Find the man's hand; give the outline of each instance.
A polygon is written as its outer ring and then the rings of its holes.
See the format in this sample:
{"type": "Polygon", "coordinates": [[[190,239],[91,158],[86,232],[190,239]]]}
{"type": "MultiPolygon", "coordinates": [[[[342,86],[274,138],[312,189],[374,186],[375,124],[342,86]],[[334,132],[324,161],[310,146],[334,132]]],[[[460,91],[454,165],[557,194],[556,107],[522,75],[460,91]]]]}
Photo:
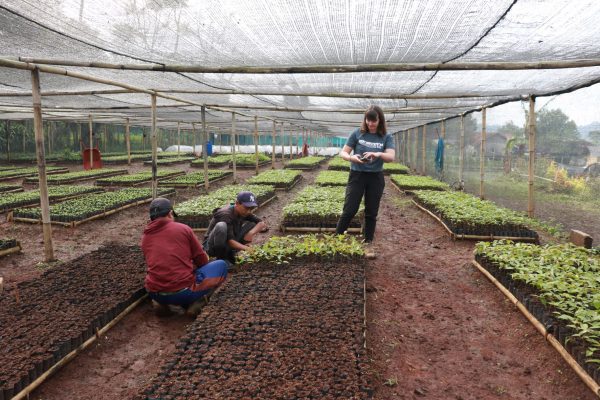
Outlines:
{"type": "Polygon", "coordinates": [[[266,223],[267,222],[261,221],[256,224],[256,225],[260,232],[265,232],[269,229],[266,223]]]}

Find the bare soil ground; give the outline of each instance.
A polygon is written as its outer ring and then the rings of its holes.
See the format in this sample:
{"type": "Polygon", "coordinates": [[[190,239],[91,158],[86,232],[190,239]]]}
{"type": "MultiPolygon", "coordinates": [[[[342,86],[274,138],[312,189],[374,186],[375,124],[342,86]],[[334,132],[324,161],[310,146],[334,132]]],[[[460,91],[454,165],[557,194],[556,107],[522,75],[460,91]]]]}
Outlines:
{"type": "MultiPolygon", "coordinates": [[[[378,258],[367,263],[367,342],[374,377],[375,399],[563,399],[570,400],[595,398],[560,357],[492,284],[471,265],[473,243],[451,241],[441,226],[410,204],[407,197],[396,192],[388,181],[381,206],[375,241],[378,258]]],[[[113,399],[130,398],[157,373],[161,362],[175,350],[175,344],[191,320],[183,316],[157,318],[147,303],[136,309],[103,337],[34,392],[32,399],[113,399]]],[[[65,261],[87,253],[110,241],[136,245],[147,220],[147,206],[140,206],[73,228],[53,227],[53,234],[56,257],[65,261]]],[[[0,229],[3,237],[16,237],[24,247],[23,253],[0,258],[0,274],[8,285],[38,277],[45,266],[35,265],[43,259],[43,246],[40,225],[6,223],[1,216],[0,229]]],[[[278,192],[278,198],[256,213],[266,219],[271,229],[256,241],[261,243],[270,235],[277,235],[283,206],[314,178],[317,172],[303,172],[304,180],[290,192],[278,192]]],[[[178,191],[174,201],[183,201],[199,194],[199,190],[178,191]]],[[[240,171],[241,181],[255,171],[240,171]]],[[[130,171],[146,169],[138,163],[130,171]]],[[[214,186],[231,184],[230,178],[214,186]]]]}

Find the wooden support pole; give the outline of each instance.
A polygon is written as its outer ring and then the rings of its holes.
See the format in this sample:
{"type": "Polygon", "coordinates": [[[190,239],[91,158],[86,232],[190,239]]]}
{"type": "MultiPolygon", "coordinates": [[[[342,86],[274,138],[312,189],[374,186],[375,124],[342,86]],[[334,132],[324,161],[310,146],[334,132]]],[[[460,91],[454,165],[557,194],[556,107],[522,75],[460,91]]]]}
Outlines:
{"type": "Polygon", "coordinates": [[[152,122],[151,130],[152,160],[151,166],[152,172],[152,199],[156,198],[157,194],[157,188],[158,184],[157,177],[157,130],[156,125],[157,119],[156,110],[157,100],[156,95],[151,95],[151,124],[152,122]]]}
{"type": "Polygon", "coordinates": [[[464,114],[461,114],[460,121],[460,132],[459,155],[459,182],[461,182],[461,187],[464,180],[464,138],[465,134],[464,129],[464,114]]]}
{"type": "Polygon", "coordinates": [[[273,121],[272,138],[272,155],[271,159],[272,163],[272,169],[274,169],[276,168],[275,164],[276,160],[275,152],[276,150],[275,146],[276,136],[276,123],[277,122],[273,121]]]}
{"type": "Polygon", "coordinates": [[[6,132],[6,143],[7,161],[9,162],[11,161],[10,146],[10,136],[11,126],[11,122],[10,120],[6,120],[5,124],[6,132]]]}
{"type": "Polygon", "coordinates": [[[253,138],[255,149],[255,175],[259,175],[259,158],[258,143],[259,139],[258,128],[258,118],[256,115],[254,118],[254,133],[253,138]]]}
{"type": "Polygon", "coordinates": [[[445,139],[446,135],[446,133],[445,120],[442,120],[441,123],[441,135],[442,139],[445,139]]]}
{"type": "Polygon", "coordinates": [[[204,177],[204,186],[206,191],[208,192],[210,184],[209,185],[208,168],[208,156],[207,152],[208,138],[208,132],[206,120],[206,110],[205,106],[201,106],[201,116],[203,137],[202,152],[203,157],[204,177]]]}
{"type": "Polygon", "coordinates": [[[422,175],[426,175],[426,132],[427,126],[425,123],[422,128],[422,175]]]}
{"type": "Polygon", "coordinates": [[[104,136],[103,134],[104,138],[104,151],[106,154],[107,150],[108,134],[107,129],[107,124],[104,124],[104,132],[103,130],[104,136]]]}
{"type": "Polygon", "coordinates": [[[413,169],[418,172],[418,127],[414,127],[414,133],[413,148],[411,149],[413,157],[413,163],[412,161],[413,169]]]}
{"type": "Polygon", "coordinates": [[[236,128],[236,114],[233,112],[231,113],[232,117],[232,122],[231,129],[232,139],[231,143],[232,155],[233,177],[233,183],[237,183],[236,159],[236,141],[237,137],[236,128]]]}
{"type": "Polygon", "coordinates": [[[130,167],[131,163],[131,148],[130,131],[129,118],[126,118],[125,135],[126,145],[128,160],[128,164],[130,167]]]}
{"type": "MultiPolygon", "coordinates": [[[[299,151],[299,145],[301,134],[303,134],[299,130],[296,139],[296,150],[295,152],[298,157],[299,151]]],[[[304,127],[302,127],[302,132],[304,131],[304,127]]]]}
{"type": "Polygon", "coordinates": [[[292,159],[293,151],[292,147],[293,143],[293,133],[294,132],[290,131],[289,136],[289,153],[290,151],[289,157],[290,162],[292,159]]]}
{"type": "Polygon", "coordinates": [[[535,146],[536,128],[535,97],[530,95],[529,100],[529,121],[528,125],[529,141],[529,167],[528,190],[528,217],[533,218],[535,214],[535,201],[534,194],[535,196],[534,185],[535,159],[535,146]]]}
{"type": "Polygon", "coordinates": [[[181,137],[181,135],[180,122],[178,122],[177,125],[177,144],[178,148],[177,152],[178,158],[180,155],[181,137]]]}
{"type": "Polygon", "coordinates": [[[36,149],[38,171],[39,181],[40,203],[42,218],[45,262],[49,262],[54,260],[52,237],[52,232],[50,220],[50,215],[46,169],[46,165],[44,149],[42,110],[40,88],[40,83],[39,70],[35,69],[31,71],[32,81],[32,89],[34,121],[34,126],[36,149]]]}
{"type": "Polygon", "coordinates": [[[193,152],[195,156],[196,154],[196,136],[195,123],[192,122],[192,142],[193,152]]]}
{"type": "Polygon", "coordinates": [[[481,136],[480,157],[480,198],[483,199],[485,198],[484,186],[485,176],[485,167],[486,145],[486,138],[487,134],[486,121],[486,114],[487,108],[484,107],[482,110],[482,132],[481,136]]]}
{"type": "MultiPolygon", "coordinates": [[[[80,153],[84,154],[83,153],[83,145],[82,128],[82,124],[80,123],[78,123],[78,134],[80,149],[80,153]]],[[[23,147],[23,152],[25,148],[26,147],[23,147]]]]}
{"type": "Polygon", "coordinates": [[[93,169],[93,147],[94,149],[93,140],[93,123],[92,116],[90,113],[88,117],[89,131],[89,154],[90,170],[93,169]]]}
{"type": "Polygon", "coordinates": [[[284,125],[282,122],[281,127],[281,140],[282,158],[282,167],[286,166],[285,165],[285,156],[284,137],[285,137],[284,130],[284,125]]]}

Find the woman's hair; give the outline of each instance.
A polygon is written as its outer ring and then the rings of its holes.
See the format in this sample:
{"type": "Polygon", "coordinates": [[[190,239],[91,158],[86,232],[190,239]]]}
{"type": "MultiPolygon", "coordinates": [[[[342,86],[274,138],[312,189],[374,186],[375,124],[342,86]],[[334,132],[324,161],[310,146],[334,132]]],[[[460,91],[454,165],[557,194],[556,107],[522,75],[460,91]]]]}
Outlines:
{"type": "Polygon", "coordinates": [[[384,114],[381,108],[375,105],[370,105],[367,109],[364,115],[360,130],[362,134],[363,133],[368,133],[368,128],[366,122],[367,120],[372,121],[378,120],[377,134],[382,137],[386,135],[387,131],[384,114]]]}

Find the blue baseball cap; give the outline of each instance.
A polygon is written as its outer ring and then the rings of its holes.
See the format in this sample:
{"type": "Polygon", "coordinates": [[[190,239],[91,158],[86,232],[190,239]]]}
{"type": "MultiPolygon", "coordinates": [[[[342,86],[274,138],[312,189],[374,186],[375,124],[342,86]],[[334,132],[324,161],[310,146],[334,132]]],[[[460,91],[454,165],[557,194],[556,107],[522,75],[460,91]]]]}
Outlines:
{"type": "Polygon", "coordinates": [[[244,206],[249,208],[258,206],[255,195],[251,192],[247,191],[243,191],[239,193],[238,193],[236,201],[244,206]]]}

